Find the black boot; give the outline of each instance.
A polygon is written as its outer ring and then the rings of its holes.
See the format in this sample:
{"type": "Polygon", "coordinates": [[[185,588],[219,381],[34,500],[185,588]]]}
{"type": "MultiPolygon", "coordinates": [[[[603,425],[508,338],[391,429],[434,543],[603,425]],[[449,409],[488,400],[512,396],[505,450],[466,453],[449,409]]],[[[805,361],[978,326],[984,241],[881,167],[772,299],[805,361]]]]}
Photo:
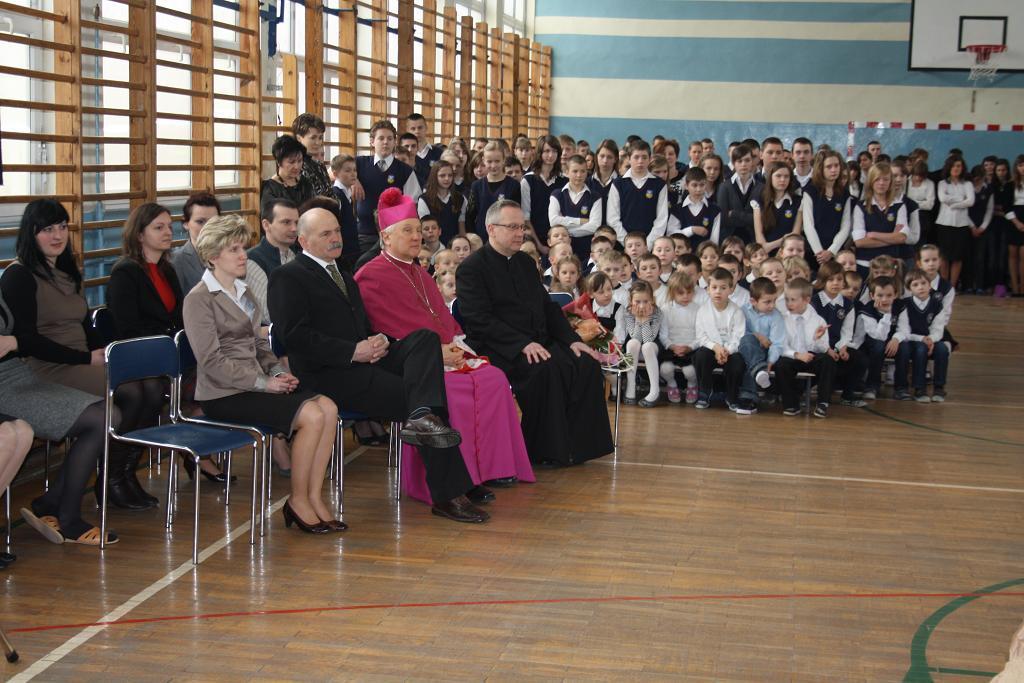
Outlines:
{"type": "Polygon", "coordinates": [[[142,449],[135,449],[127,460],[124,479],[128,488],[129,488],[137,499],[147,504],[147,507],[156,507],[159,503],[158,499],[147,492],[142,486],[137,477],[138,466],[143,453],[142,449]]]}
{"type": "MultiPolygon", "coordinates": [[[[129,450],[124,444],[111,444],[109,458],[108,503],[116,507],[129,510],[143,510],[149,508],[150,504],[138,497],[126,480],[125,472],[131,459],[129,450]]],[[[98,505],[102,503],[104,473],[101,469],[97,476],[95,491],[98,505]]]]}

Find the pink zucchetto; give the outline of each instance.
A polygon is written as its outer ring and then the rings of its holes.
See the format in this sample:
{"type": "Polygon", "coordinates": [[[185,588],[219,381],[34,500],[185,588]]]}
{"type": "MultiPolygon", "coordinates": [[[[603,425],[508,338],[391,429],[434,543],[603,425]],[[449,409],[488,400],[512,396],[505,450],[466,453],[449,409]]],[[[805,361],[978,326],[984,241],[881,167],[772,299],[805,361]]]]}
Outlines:
{"type": "Polygon", "coordinates": [[[378,202],[378,222],[379,228],[382,232],[402,221],[410,219],[419,219],[416,204],[412,198],[403,194],[399,188],[389,188],[382,193],[378,202]]]}

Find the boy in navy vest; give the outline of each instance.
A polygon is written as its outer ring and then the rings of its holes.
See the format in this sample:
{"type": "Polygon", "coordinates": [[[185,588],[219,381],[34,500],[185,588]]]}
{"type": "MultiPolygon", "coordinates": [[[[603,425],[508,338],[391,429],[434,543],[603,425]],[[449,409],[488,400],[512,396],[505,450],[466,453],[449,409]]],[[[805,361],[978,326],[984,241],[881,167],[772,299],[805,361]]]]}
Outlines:
{"type": "Polygon", "coordinates": [[[904,338],[897,328],[898,319],[903,306],[900,300],[896,299],[896,280],[887,276],[879,276],[871,281],[871,301],[863,306],[858,312],[852,347],[860,350],[862,368],[866,375],[866,387],[863,393],[863,400],[874,400],[880,391],[881,383],[881,372],[886,358],[895,358],[900,345],[904,338]]]}
{"type": "Polygon", "coordinates": [[[866,403],[857,397],[856,392],[860,387],[856,378],[863,367],[859,358],[860,352],[851,346],[855,332],[856,318],[855,299],[845,297],[842,292],[846,284],[845,273],[839,264],[832,260],[820,265],[815,284],[817,291],[812,298],[811,302],[814,309],[825,322],[828,327],[829,346],[828,353],[836,363],[837,378],[842,388],[842,405],[854,407],[863,407],[866,403]]]}
{"type": "Polygon", "coordinates": [[[411,113],[406,120],[406,132],[416,137],[417,141],[417,148],[413,150],[416,175],[421,188],[425,187],[431,168],[441,157],[444,150],[443,146],[431,144],[428,122],[421,113],[411,113]]]}
{"type": "Polygon", "coordinates": [[[352,195],[356,202],[356,209],[360,250],[364,252],[379,242],[379,236],[374,215],[380,195],[388,188],[396,187],[402,190],[404,194],[416,200],[420,193],[420,185],[412,168],[394,157],[397,135],[394,125],[388,120],[376,122],[370,131],[370,142],[375,154],[356,157],[357,180],[352,187],[352,195]]]}
{"type": "Polygon", "coordinates": [[[343,243],[342,260],[349,268],[349,272],[353,272],[355,264],[360,254],[360,249],[357,220],[352,193],[352,186],[357,177],[355,157],[345,154],[334,156],[331,162],[331,167],[334,180],[332,191],[339,204],[339,218],[343,243]]]}
{"type": "Polygon", "coordinates": [[[707,179],[706,173],[698,167],[688,169],[684,177],[684,182],[687,192],[686,196],[681,202],[670,206],[670,216],[667,230],[669,235],[680,233],[688,239],[691,252],[695,251],[700,244],[707,239],[719,245],[721,212],[717,205],[709,203],[705,194],[707,179]]]}
{"type": "Polygon", "coordinates": [[[608,213],[607,224],[616,230],[619,240],[624,243],[627,233],[638,232],[646,235],[648,248],[652,248],[655,240],[666,233],[668,221],[668,189],[666,183],[649,172],[651,149],[646,141],[640,140],[632,144],[630,155],[630,169],[624,176],[616,179],[610,184],[607,206],[608,213]]]}
{"type": "Polygon", "coordinates": [[[727,182],[723,182],[719,185],[716,202],[722,214],[720,236],[722,240],[735,234],[740,237],[747,243],[753,241],[754,228],[753,217],[753,210],[750,204],[751,200],[760,197],[762,186],[753,176],[754,158],[751,148],[744,143],[734,148],[731,155],[734,173],[727,182]]]}
{"type": "Polygon", "coordinates": [[[942,297],[933,292],[929,279],[924,271],[915,268],[905,276],[905,285],[911,294],[898,318],[898,333],[903,337],[896,358],[895,393],[894,398],[898,400],[910,400],[911,396],[907,389],[908,364],[912,364],[914,395],[914,400],[921,402],[944,402],[946,393],[944,388],[947,374],[949,358],[949,348],[942,340],[944,325],[942,297]],[[929,357],[933,360],[933,396],[928,397],[926,385],[926,370],[929,357]]]}
{"type": "Polygon", "coordinates": [[[574,254],[583,262],[590,252],[591,241],[596,230],[602,223],[602,212],[600,200],[587,184],[587,169],[585,159],[579,155],[573,155],[566,163],[569,182],[562,188],[553,192],[549,201],[549,231],[557,226],[564,226],[569,233],[574,254]]]}

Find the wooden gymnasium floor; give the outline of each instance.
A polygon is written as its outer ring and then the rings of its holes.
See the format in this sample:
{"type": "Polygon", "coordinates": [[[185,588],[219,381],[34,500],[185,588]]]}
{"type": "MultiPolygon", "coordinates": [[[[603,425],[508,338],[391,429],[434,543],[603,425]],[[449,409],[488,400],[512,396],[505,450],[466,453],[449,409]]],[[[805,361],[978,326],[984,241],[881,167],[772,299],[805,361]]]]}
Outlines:
{"type": "MultiPolygon", "coordinates": [[[[184,510],[173,534],[165,535],[159,511],[111,516],[123,540],[101,557],[95,549],[49,545],[24,525],[13,533],[18,562],[0,574],[0,619],[23,656],[19,665],[0,663],[2,678],[75,681],[543,679],[777,681],[978,681],[1002,668],[1009,639],[1024,617],[1024,441],[1020,408],[1024,347],[1024,301],[961,297],[952,329],[963,344],[951,364],[950,402],[937,406],[879,400],[868,410],[835,409],[827,421],[783,417],[776,411],[744,419],[718,409],[699,414],[691,408],[623,409],[621,454],[571,470],[538,472],[538,483],[499,492],[490,524],[470,527],[440,520],[415,501],[392,502],[384,450],[364,450],[346,469],[346,515],[351,531],[328,540],[284,530],[279,511],[286,484],[276,481],[273,521],[261,546],[247,543],[247,467],[240,457],[240,494],[226,512],[216,489],[204,481],[201,547],[213,548],[196,572],[190,567],[190,492],[178,495],[184,510]]],[[[34,482],[15,491],[18,506],[37,489],[34,482]]],[[[154,472],[149,488],[163,496],[154,472]]]]}

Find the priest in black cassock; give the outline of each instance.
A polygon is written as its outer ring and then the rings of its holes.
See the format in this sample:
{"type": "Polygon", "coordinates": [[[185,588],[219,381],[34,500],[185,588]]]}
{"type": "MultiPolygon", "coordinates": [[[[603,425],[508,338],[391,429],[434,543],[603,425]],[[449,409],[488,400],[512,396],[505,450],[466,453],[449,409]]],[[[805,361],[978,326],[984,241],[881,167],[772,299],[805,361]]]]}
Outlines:
{"type": "Polygon", "coordinates": [[[566,466],[606,455],[614,448],[604,396],[602,371],[593,351],[576,335],[559,306],[552,302],[541,281],[534,261],[526,254],[518,252],[524,240],[525,216],[517,202],[499,199],[486,213],[486,226],[489,242],[470,256],[457,268],[457,300],[469,346],[507,374],[522,411],[522,429],[531,461],[544,466],[566,466]]]}

